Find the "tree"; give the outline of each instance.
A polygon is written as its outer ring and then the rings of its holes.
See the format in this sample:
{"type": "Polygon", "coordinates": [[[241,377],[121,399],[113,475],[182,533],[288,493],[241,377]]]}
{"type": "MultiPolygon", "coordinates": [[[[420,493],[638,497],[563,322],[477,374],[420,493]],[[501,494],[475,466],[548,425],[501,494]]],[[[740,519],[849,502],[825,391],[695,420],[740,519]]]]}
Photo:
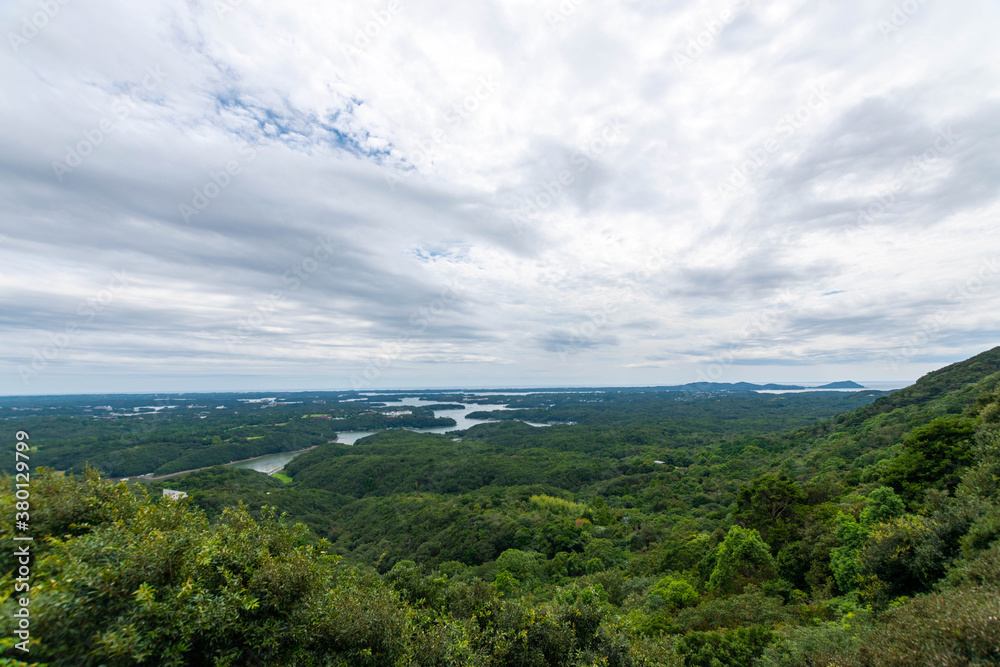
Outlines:
{"type": "Polygon", "coordinates": [[[765,626],[756,625],[743,628],[711,632],[690,632],[678,641],[678,652],[684,656],[685,665],[689,667],[742,667],[755,663],[772,639],[773,632],[765,626]]]}
{"type": "Polygon", "coordinates": [[[537,558],[535,554],[515,549],[508,549],[501,554],[496,560],[497,572],[507,572],[522,582],[530,583],[536,578],[539,567],[537,558]]]}
{"type": "Polygon", "coordinates": [[[759,583],[774,577],[775,563],[770,550],[755,529],[745,529],[734,525],[729,531],[719,548],[715,566],[710,576],[708,584],[709,590],[717,590],[725,593],[740,592],[748,583],[759,583]]]}
{"type": "MultiPolygon", "coordinates": [[[[836,517],[836,535],[840,545],[831,551],[831,567],[839,588],[845,592],[856,589],[862,577],[871,576],[870,567],[866,567],[864,554],[871,546],[870,542],[873,528],[890,522],[894,524],[904,515],[905,509],[902,499],[889,487],[878,487],[871,492],[861,513],[861,522],[857,521],[853,515],[840,513],[836,517]]],[[[874,561],[874,556],[868,556],[867,561],[874,561]]],[[[888,534],[893,531],[883,531],[879,534],[888,534]]]]}
{"type": "Polygon", "coordinates": [[[806,500],[806,494],[799,484],[787,476],[784,471],[777,475],[763,475],[741,489],[737,499],[737,508],[734,518],[741,527],[757,529],[764,541],[770,545],[774,554],[782,547],[793,539],[795,530],[800,521],[800,512],[806,500]]]}
{"type": "Polygon", "coordinates": [[[914,429],[903,441],[901,454],[885,464],[882,474],[883,483],[890,486],[906,500],[912,502],[920,499],[927,488],[944,488],[950,490],[958,485],[960,468],[973,462],[971,440],[974,432],[975,420],[960,417],[944,417],[933,420],[930,424],[914,429]]]}
{"type": "Polygon", "coordinates": [[[879,523],[872,527],[866,543],[857,555],[859,574],[858,580],[863,598],[877,606],[882,606],[895,597],[912,594],[926,588],[942,575],[947,561],[940,549],[940,541],[933,539],[935,524],[931,519],[913,515],[905,515],[885,523],[879,523]]]}
{"type": "Polygon", "coordinates": [[[687,581],[670,576],[667,576],[658,581],[649,591],[647,595],[652,605],[657,608],[666,607],[673,611],[696,605],[699,599],[697,592],[687,581]]]}
{"type": "Polygon", "coordinates": [[[866,527],[858,523],[854,516],[849,514],[838,513],[836,520],[836,536],[841,545],[831,550],[830,566],[838,586],[844,593],[857,588],[860,571],[859,557],[860,551],[867,542],[868,538],[868,531],[866,527]]]}
{"type": "Polygon", "coordinates": [[[866,501],[866,506],[861,513],[861,521],[864,526],[871,526],[878,523],[884,523],[901,516],[905,513],[905,506],[902,499],[889,487],[881,486],[872,491],[866,501]]]}
{"type": "MultiPolygon", "coordinates": [[[[434,656],[455,656],[448,664],[474,665],[466,629],[451,622],[422,621],[374,572],[339,565],[339,558],[323,555],[324,544],[309,545],[307,530],[301,523],[292,527],[270,510],[257,522],[242,506],[225,510],[217,524],[210,524],[203,512],[191,508],[188,500],[177,501],[134,494],[123,484],[55,477],[41,470],[37,485],[49,491],[62,487],[68,497],[87,500],[62,506],[57,522],[76,526],[81,535],[56,534],[40,544],[34,565],[31,604],[32,658],[54,665],[179,665],[224,664],[369,665],[398,664],[418,649],[424,658],[421,664],[440,664],[434,656]],[[431,623],[417,646],[413,638],[421,623],[431,623]]],[[[12,618],[11,599],[0,599],[4,619],[12,618]]],[[[14,589],[9,577],[0,579],[5,591],[14,589]]],[[[4,636],[11,636],[8,621],[0,623],[4,636]]]]}

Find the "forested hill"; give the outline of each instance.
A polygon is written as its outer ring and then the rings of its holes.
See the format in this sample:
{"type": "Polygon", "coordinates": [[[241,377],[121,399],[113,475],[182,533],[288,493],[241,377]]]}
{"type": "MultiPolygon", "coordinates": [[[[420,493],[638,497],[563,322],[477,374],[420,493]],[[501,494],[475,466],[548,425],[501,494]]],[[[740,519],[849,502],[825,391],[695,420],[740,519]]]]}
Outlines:
{"type": "MultiPolygon", "coordinates": [[[[146,497],[143,487],[48,474],[32,475],[32,522],[37,552],[32,590],[32,660],[68,665],[195,664],[334,665],[613,665],[766,666],[986,665],[1000,663],[1000,347],[927,375],[915,385],[825,420],[790,418],[784,431],[758,427],[759,419],[700,428],[700,418],[670,420],[645,407],[620,411],[613,422],[535,428],[518,422],[489,423],[446,435],[394,431],[362,439],[353,447],[326,443],[289,464],[290,484],[247,470],[214,468],[169,482],[192,496],[179,502],[146,497]]],[[[779,419],[781,400],[693,404],[694,413],[763,404],[779,419]]],[[[4,636],[11,637],[14,599],[3,599],[4,636]]],[[[12,516],[16,500],[8,479],[1,510],[12,516]]],[[[11,551],[4,550],[0,566],[12,573],[11,551]]]]}
{"type": "Polygon", "coordinates": [[[982,380],[1000,372],[1000,345],[964,361],[955,363],[929,373],[910,386],[878,399],[870,405],[838,418],[839,423],[859,424],[873,416],[899,409],[914,408],[913,412],[944,409],[950,412],[960,411],[980,394],[982,380]]]}

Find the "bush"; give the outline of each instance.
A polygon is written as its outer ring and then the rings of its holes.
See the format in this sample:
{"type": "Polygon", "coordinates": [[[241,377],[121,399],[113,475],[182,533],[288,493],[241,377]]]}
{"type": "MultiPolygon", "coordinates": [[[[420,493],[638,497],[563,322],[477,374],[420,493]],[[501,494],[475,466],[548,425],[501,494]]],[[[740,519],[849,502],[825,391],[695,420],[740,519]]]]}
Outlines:
{"type": "Polygon", "coordinates": [[[968,585],[1000,588],[1000,542],[994,542],[990,548],[981,552],[974,557],[957,562],[944,581],[951,587],[957,587],[968,585]]]}
{"type": "Polygon", "coordinates": [[[859,655],[863,664],[913,666],[934,664],[946,667],[956,667],[970,665],[995,665],[1000,659],[1000,592],[995,586],[985,587],[968,586],[917,597],[889,611],[860,648],[859,655]]]}

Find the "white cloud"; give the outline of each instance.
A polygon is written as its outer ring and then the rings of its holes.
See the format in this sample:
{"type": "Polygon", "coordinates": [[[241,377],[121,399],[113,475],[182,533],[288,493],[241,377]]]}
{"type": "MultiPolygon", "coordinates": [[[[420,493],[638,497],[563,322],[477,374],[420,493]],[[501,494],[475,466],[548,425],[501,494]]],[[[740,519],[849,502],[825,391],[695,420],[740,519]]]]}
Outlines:
{"type": "Polygon", "coordinates": [[[687,382],[724,354],[726,379],[809,380],[801,366],[812,364],[816,379],[911,379],[933,365],[970,355],[997,342],[1000,275],[981,268],[996,265],[1000,139],[995,3],[973,0],[947,6],[925,2],[893,31],[879,27],[893,3],[762,3],[725,0],[654,5],[583,0],[571,3],[299,3],[229,2],[221,16],[216,2],[68,2],[31,33],[38,2],[19,0],[2,9],[8,49],[0,51],[1,114],[0,165],[3,392],[345,386],[381,359],[373,386],[687,382]],[[86,305],[101,295],[114,271],[124,271],[129,283],[91,317],[86,305]],[[958,137],[946,150],[928,153],[942,130],[958,137]],[[736,173],[741,184],[730,197],[719,193],[736,173]],[[859,225],[859,210],[877,212],[859,225]]]}

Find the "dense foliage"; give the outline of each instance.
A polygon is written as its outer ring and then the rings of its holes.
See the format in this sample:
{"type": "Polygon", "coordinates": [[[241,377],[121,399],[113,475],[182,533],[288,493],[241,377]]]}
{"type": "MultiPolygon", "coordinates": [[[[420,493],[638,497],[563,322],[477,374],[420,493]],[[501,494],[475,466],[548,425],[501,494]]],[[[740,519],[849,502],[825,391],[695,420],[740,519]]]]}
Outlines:
{"type": "MultiPolygon", "coordinates": [[[[676,419],[653,415],[646,398],[600,402],[599,417],[574,419],[580,424],[537,428],[507,420],[445,435],[391,430],[362,440],[352,447],[326,442],[287,465],[288,483],[247,470],[215,468],[172,479],[168,485],[192,494],[180,502],[157,498],[158,486],[116,484],[87,476],[32,475],[33,529],[39,537],[33,593],[33,659],[59,664],[488,665],[983,665],[1000,663],[1000,355],[999,348],[925,376],[915,385],[826,420],[808,419],[812,404],[803,401],[782,432],[757,427],[760,415],[707,429],[697,426],[719,397],[671,399],[692,411],[676,419]]],[[[7,482],[0,510],[10,516],[14,499],[7,482]]],[[[0,571],[11,572],[10,552],[1,553],[0,571]]],[[[7,624],[12,600],[3,599],[7,624]]]]}
{"type": "MultiPolygon", "coordinates": [[[[78,400],[68,400],[66,405],[52,396],[38,400],[51,416],[36,408],[31,409],[8,406],[0,412],[14,412],[18,428],[29,430],[35,438],[47,444],[36,452],[37,464],[80,473],[87,464],[94,467],[107,477],[127,477],[143,475],[163,475],[238,461],[269,454],[302,450],[336,440],[338,431],[361,429],[448,427],[456,425],[453,419],[435,417],[431,406],[410,409],[412,414],[387,417],[381,403],[334,403],[335,407],[303,401],[285,404],[238,402],[231,396],[197,395],[204,404],[166,405],[162,398],[136,397],[126,403],[122,397],[90,396],[94,402],[107,403],[99,408],[78,405],[78,400]],[[140,405],[153,402],[160,404],[146,409],[140,405]]],[[[25,399],[6,399],[17,404],[25,399]]]]}

